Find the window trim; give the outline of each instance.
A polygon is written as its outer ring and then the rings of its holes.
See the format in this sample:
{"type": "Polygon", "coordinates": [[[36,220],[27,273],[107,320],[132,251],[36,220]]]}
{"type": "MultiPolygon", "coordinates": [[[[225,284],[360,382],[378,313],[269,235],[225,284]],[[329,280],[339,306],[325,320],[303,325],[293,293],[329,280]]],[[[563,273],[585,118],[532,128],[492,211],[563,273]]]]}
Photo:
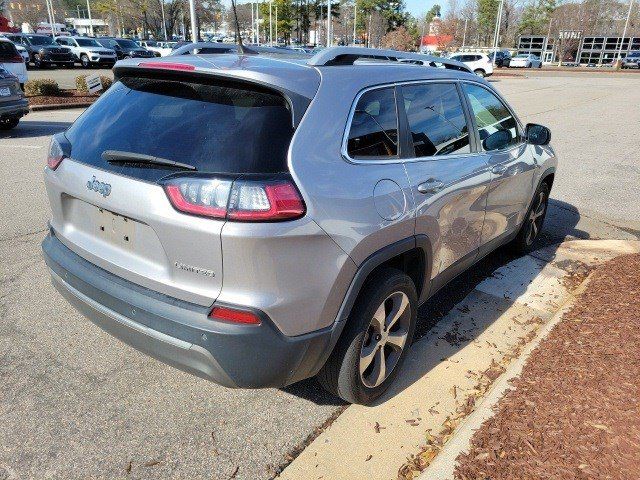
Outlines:
{"type": "Polygon", "coordinates": [[[350,163],[359,164],[369,164],[392,163],[396,163],[401,161],[401,150],[403,146],[405,136],[402,128],[401,130],[400,114],[398,110],[398,96],[395,83],[390,84],[378,85],[361,90],[356,96],[352,104],[343,136],[341,151],[342,157],[350,163]],[[363,95],[368,92],[383,89],[389,89],[393,91],[396,111],[396,126],[398,134],[397,154],[393,156],[374,156],[366,158],[353,158],[349,155],[348,146],[349,135],[353,119],[357,105],[363,95]]]}
{"type": "Polygon", "coordinates": [[[459,80],[460,89],[463,96],[463,100],[467,105],[470,115],[470,119],[472,123],[474,132],[474,136],[476,139],[477,154],[482,154],[491,155],[509,152],[516,148],[521,148],[526,142],[524,134],[525,130],[520,120],[506,100],[496,91],[479,82],[463,79],[465,80],[459,80]],[[513,145],[511,145],[503,149],[487,151],[482,148],[482,143],[479,138],[478,129],[470,102],[468,96],[464,91],[463,84],[466,83],[481,87],[494,95],[504,106],[515,120],[519,130],[521,141],[513,145]]]}
{"type": "MultiPolygon", "coordinates": [[[[467,98],[460,85],[461,80],[457,78],[443,79],[410,80],[366,87],[357,94],[352,104],[343,135],[341,153],[343,159],[349,163],[358,165],[367,164],[373,165],[386,164],[401,164],[408,162],[440,161],[450,159],[456,159],[485,153],[479,147],[479,142],[476,129],[467,98]],[[468,129],[473,127],[473,135],[470,129],[470,143],[471,153],[456,153],[439,156],[421,157],[416,157],[412,142],[409,142],[408,121],[404,107],[400,111],[399,100],[402,96],[402,92],[397,88],[407,85],[421,85],[431,83],[447,83],[455,85],[464,111],[468,129]],[[355,159],[350,156],[347,148],[350,129],[357,104],[363,94],[369,91],[383,88],[394,88],[395,92],[398,123],[398,140],[399,146],[397,155],[392,157],[372,157],[368,159],[355,159]],[[406,147],[409,151],[403,156],[406,147]]],[[[472,81],[469,83],[478,83],[472,81]]],[[[518,122],[520,121],[514,116],[518,122]]]]}

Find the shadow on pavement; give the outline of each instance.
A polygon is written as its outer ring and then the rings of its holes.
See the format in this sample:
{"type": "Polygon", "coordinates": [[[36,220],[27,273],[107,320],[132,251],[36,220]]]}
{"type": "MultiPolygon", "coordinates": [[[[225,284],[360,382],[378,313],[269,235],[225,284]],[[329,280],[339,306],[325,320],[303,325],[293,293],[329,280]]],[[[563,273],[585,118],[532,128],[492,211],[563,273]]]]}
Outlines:
{"type": "MultiPolygon", "coordinates": [[[[419,310],[414,342],[421,339],[462,301],[484,280],[491,277],[497,269],[519,258],[505,245],[483,259],[470,269],[462,274],[428,300],[419,310]]],[[[539,248],[547,247],[545,251],[545,260],[540,260],[540,264],[546,264],[553,260],[556,246],[569,237],[588,239],[590,234],[575,228],[580,219],[580,212],[573,205],[555,200],[551,200],[542,235],[539,240],[539,248]]],[[[413,348],[408,357],[418,354],[417,349],[423,357],[420,362],[412,361],[412,369],[405,363],[391,388],[375,403],[382,403],[416,382],[443,360],[442,348],[436,357],[424,348],[413,348]]],[[[517,296],[512,299],[498,299],[500,304],[497,309],[490,310],[494,316],[483,314],[474,319],[474,324],[468,333],[448,344],[445,357],[450,356],[470,343],[479,335],[496,321],[500,313],[512,305],[517,296]]],[[[284,391],[322,405],[345,405],[342,401],[326,393],[315,379],[309,379],[285,388],[284,391]]],[[[523,291],[539,274],[540,269],[535,269],[530,272],[525,272],[521,279],[523,291]]],[[[431,338],[428,342],[439,340],[431,338]]]]}
{"type": "Polygon", "coordinates": [[[0,139],[14,139],[38,137],[52,135],[66,130],[71,124],[71,122],[50,121],[30,120],[26,117],[20,121],[17,127],[8,131],[0,131],[0,139]]]}

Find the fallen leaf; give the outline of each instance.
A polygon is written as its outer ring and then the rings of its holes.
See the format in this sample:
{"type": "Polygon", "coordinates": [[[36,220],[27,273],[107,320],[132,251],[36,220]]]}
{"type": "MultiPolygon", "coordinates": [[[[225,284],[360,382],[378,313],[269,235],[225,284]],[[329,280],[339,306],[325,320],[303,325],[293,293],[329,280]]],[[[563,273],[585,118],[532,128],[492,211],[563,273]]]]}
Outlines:
{"type": "Polygon", "coordinates": [[[151,467],[159,464],[160,462],[161,464],[161,460],[152,460],[143,464],[144,467],[151,467]]]}
{"type": "Polygon", "coordinates": [[[229,480],[236,478],[236,476],[239,470],[239,466],[236,466],[235,469],[229,478],[229,480]]]}
{"type": "Polygon", "coordinates": [[[366,462],[370,460],[371,460],[372,456],[373,455],[368,455],[365,460],[365,462],[366,462]]]}
{"type": "Polygon", "coordinates": [[[129,461],[129,462],[126,468],[125,469],[126,473],[129,474],[131,472],[132,468],[132,461],[129,461]]]}

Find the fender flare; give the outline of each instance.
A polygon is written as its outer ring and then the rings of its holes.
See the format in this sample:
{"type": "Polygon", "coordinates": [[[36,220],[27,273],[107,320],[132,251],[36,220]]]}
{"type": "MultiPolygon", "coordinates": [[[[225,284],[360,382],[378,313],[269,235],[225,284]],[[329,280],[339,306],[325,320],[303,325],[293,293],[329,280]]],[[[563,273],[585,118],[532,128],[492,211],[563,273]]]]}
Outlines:
{"type": "Polygon", "coordinates": [[[421,289],[418,293],[419,305],[428,298],[432,268],[432,243],[426,235],[414,235],[389,245],[375,252],[360,264],[353,278],[331,327],[331,333],[328,343],[312,369],[310,376],[315,375],[322,367],[334,349],[340,337],[350,315],[352,309],[368,277],[376,268],[397,256],[417,248],[423,252],[424,258],[424,270],[421,289]]]}

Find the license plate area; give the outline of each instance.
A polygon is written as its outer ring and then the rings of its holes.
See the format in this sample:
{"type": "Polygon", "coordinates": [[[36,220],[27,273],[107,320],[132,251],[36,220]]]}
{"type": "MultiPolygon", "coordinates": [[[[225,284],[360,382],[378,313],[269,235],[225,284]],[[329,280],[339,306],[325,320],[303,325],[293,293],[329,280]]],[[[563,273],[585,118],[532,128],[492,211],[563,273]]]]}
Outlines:
{"type": "Polygon", "coordinates": [[[135,221],[124,216],[116,214],[102,208],[97,208],[96,221],[96,236],[104,239],[115,245],[129,250],[133,250],[135,246],[135,221]]]}
{"type": "Polygon", "coordinates": [[[12,95],[11,94],[11,89],[8,87],[1,87],[0,90],[0,97],[4,97],[12,95]]]}

